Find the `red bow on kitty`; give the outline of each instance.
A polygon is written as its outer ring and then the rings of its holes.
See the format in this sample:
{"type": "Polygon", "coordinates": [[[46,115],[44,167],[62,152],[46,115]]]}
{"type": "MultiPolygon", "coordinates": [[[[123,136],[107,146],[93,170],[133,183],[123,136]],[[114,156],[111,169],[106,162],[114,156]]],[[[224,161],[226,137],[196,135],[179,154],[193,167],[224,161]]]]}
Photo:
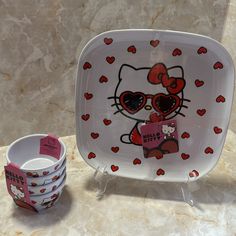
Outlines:
{"type": "Polygon", "coordinates": [[[181,92],[184,88],[185,86],[185,82],[184,78],[180,78],[172,77],[169,76],[167,67],[163,64],[162,63],[158,63],[154,65],[150,70],[147,77],[148,81],[152,84],[162,84],[167,90],[170,94],[177,94],[181,92]]]}

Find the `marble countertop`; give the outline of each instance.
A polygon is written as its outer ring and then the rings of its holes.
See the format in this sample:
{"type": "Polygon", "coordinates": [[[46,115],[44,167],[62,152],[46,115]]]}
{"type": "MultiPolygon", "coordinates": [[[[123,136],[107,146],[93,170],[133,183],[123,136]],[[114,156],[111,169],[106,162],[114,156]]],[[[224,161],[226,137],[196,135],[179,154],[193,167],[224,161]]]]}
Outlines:
{"type": "MultiPolygon", "coordinates": [[[[75,136],[64,137],[63,140],[68,147],[67,180],[67,184],[61,197],[56,206],[40,214],[38,214],[16,207],[7,192],[5,184],[5,177],[3,171],[3,167],[5,163],[4,158],[0,158],[0,166],[1,170],[0,181],[0,235],[15,235],[22,236],[26,235],[37,236],[41,236],[54,235],[58,236],[73,235],[143,235],[198,235],[236,235],[236,173],[235,169],[236,161],[236,134],[229,130],[223,152],[220,160],[215,169],[207,176],[202,178],[190,186],[195,205],[192,207],[184,202],[181,190],[181,184],[171,183],[160,184],[160,183],[148,182],[115,177],[109,181],[105,194],[101,198],[97,198],[97,184],[94,179],[94,170],[86,164],[78,153],[75,140],[75,136]]],[[[0,148],[0,155],[5,157],[6,147],[0,148]]]]}

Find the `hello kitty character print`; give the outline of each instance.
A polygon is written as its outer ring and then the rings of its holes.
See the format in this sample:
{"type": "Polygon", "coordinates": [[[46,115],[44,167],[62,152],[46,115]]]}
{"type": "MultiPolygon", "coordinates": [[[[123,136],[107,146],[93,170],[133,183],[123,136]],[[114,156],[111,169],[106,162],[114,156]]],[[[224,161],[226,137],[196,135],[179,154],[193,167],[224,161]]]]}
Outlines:
{"type": "Polygon", "coordinates": [[[170,123],[172,124],[167,125],[169,124],[165,125],[162,125],[162,132],[164,135],[164,139],[170,138],[174,138],[173,133],[174,133],[176,129],[175,124],[170,123]]]}
{"type": "Polygon", "coordinates": [[[11,183],[10,188],[11,192],[14,194],[14,198],[19,200],[23,200],[25,196],[23,189],[24,188],[21,188],[12,184],[11,183]]]}
{"type": "MultiPolygon", "coordinates": [[[[119,78],[118,83],[115,89],[114,95],[107,99],[114,99],[114,103],[110,106],[117,108],[113,115],[121,114],[127,118],[135,121],[134,125],[130,132],[122,135],[121,134],[120,141],[125,144],[131,144],[139,146],[142,146],[142,141],[140,127],[145,123],[150,123],[170,120],[179,115],[185,117],[183,109],[189,108],[183,102],[190,102],[190,100],[184,97],[184,90],[186,83],[184,77],[184,71],[182,67],[178,65],[168,67],[163,63],[157,63],[151,67],[146,67],[136,68],[132,65],[124,64],[120,67],[118,78],[119,78]],[[130,80],[138,82],[130,83],[130,80]],[[157,92],[153,92],[155,87],[157,92]],[[132,88],[127,87],[131,84],[132,88]]],[[[170,137],[172,129],[171,127],[164,126],[163,132],[166,132],[165,139],[156,150],[152,150],[152,155],[145,155],[145,157],[150,157],[154,156],[158,159],[162,158],[164,154],[176,152],[179,150],[174,139],[167,139],[170,137]]]]}

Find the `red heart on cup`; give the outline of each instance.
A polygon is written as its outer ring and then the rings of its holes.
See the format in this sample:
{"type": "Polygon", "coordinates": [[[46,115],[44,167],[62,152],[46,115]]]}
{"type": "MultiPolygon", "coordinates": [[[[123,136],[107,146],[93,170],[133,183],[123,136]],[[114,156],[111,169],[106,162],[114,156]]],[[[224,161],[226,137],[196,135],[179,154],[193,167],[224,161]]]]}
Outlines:
{"type": "Polygon", "coordinates": [[[31,186],[37,186],[37,184],[33,182],[31,182],[31,186]]]}
{"type": "Polygon", "coordinates": [[[152,47],[157,47],[160,42],[159,40],[152,40],[151,39],[150,44],[152,47]]]}
{"type": "Polygon", "coordinates": [[[156,175],[160,176],[161,175],[165,175],[165,171],[164,170],[160,168],[160,170],[159,168],[156,172],[156,175]]]}
{"type": "Polygon", "coordinates": [[[127,51],[132,53],[135,54],[136,52],[136,48],[133,44],[131,47],[130,45],[127,49],[127,51]]]}
{"type": "Polygon", "coordinates": [[[93,94],[87,92],[85,93],[84,94],[85,99],[86,97],[86,100],[90,100],[93,96],[93,94]]]}
{"type": "Polygon", "coordinates": [[[214,127],[214,131],[217,135],[218,134],[222,133],[222,129],[216,126],[214,127]]]}
{"type": "Polygon", "coordinates": [[[178,56],[182,55],[182,51],[178,48],[177,48],[173,50],[172,55],[174,56],[178,56]]]}
{"type": "Polygon", "coordinates": [[[26,175],[30,177],[34,176],[33,175],[33,173],[29,172],[27,172],[26,175]]]}
{"type": "Polygon", "coordinates": [[[213,150],[211,147],[207,147],[205,150],[205,153],[208,154],[213,154],[214,151],[213,150]]]}
{"type": "Polygon", "coordinates": [[[91,135],[91,136],[93,139],[97,139],[99,136],[99,134],[97,133],[92,132],[91,135]]]}
{"type": "Polygon", "coordinates": [[[203,116],[206,112],[206,109],[199,109],[198,108],[197,113],[199,116],[203,116]]]}
{"type": "Polygon", "coordinates": [[[112,121],[108,119],[104,119],[103,122],[106,126],[110,125],[112,122],[112,121]]]}
{"type": "Polygon", "coordinates": [[[29,194],[34,194],[34,192],[29,190],[29,194]]]}
{"type": "Polygon", "coordinates": [[[199,54],[206,54],[207,53],[207,49],[204,47],[200,47],[197,52],[199,54]]]}
{"type": "Polygon", "coordinates": [[[92,159],[96,157],[96,154],[92,152],[91,151],[88,155],[88,159],[92,159]]]}
{"type": "Polygon", "coordinates": [[[115,61],[115,57],[113,56],[108,56],[107,55],[106,60],[109,64],[111,64],[115,61]]]}
{"type": "Polygon", "coordinates": [[[182,139],[188,139],[190,136],[191,135],[187,132],[183,132],[181,136],[182,139]]]}
{"type": "Polygon", "coordinates": [[[187,160],[190,156],[189,154],[183,153],[182,152],[181,157],[183,160],[187,160]]]}
{"type": "Polygon", "coordinates": [[[119,166],[113,165],[111,165],[111,169],[114,173],[115,172],[119,170],[119,166]]]}
{"type": "Polygon", "coordinates": [[[106,45],[110,45],[113,41],[113,39],[111,38],[104,38],[104,42],[106,45]]]}
{"type": "Polygon", "coordinates": [[[44,170],[43,175],[48,175],[49,173],[49,171],[45,171],[44,170]]]}
{"type": "Polygon", "coordinates": [[[60,177],[61,176],[57,176],[57,175],[53,177],[52,180],[53,182],[59,179],[60,177]]]}
{"type": "Polygon", "coordinates": [[[102,75],[99,80],[100,83],[107,83],[108,82],[108,78],[106,76],[102,75]]]}
{"type": "Polygon", "coordinates": [[[204,85],[204,81],[202,81],[197,79],[196,81],[195,79],[195,83],[196,87],[200,87],[204,85]]]}
{"type": "Polygon", "coordinates": [[[43,193],[47,190],[44,188],[39,191],[42,193],[43,193]]]}
{"type": "Polygon", "coordinates": [[[57,186],[55,184],[52,188],[52,191],[56,190],[57,186]]]}
{"type": "Polygon", "coordinates": [[[89,114],[85,114],[80,117],[85,121],[87,121],[90,117],[90,115],[89,114]]]}
{"type": "Polygon", "coordinates": [[[119,151],[119,147],[115,146],[117,147],[111,147],[111,150],[115,153],[117,153],[119,151]]]}
{"type": "Polygon", "coordinates": [[[59,166],[58,164],[57,166],[55,166],[54,170],[57,170],[59,166]]]}
{"type": "Polygon", "coordinates": [[[83,66],[83,69],[86,70],[91,68],[92,66],[89,62],[85,62],[83,66]]]}
{"type": "Polygon", "coordinates": [[[213,66],[213,67],[215,70],[218,69],[222,69],[223,68],[223,64],[222,63],[218,61],[219,62],[216,62],[213,66]]]}
{"type": "Polygon", "coordinates": [[[195,177],[199,176],[199,172],[195,170],[192,170],[189,174],[190,177],[195,177]]]}
{"type": "Polygon", "coordinates": [[[226,102],[225,101],[225,97],[221,95],[220,95],[216,98],[216,102],[219,103],[221,102],[222,103],[226,102]]]}
{"type": "Polygon", "coordinates": [[[133,164],[136,165],[140,165],[141,164],[141,160],[137,158],[136,157],[133,161],[133,164]]]}

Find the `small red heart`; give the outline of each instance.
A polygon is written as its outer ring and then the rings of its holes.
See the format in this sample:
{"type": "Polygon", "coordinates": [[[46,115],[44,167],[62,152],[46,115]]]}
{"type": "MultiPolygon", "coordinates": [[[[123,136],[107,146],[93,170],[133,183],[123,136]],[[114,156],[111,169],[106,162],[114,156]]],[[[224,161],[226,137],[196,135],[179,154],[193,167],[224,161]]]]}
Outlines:
{"type": "Polygon", "coordinates": [[[222,103],[226,102],[225,101],[225,97],[221,95],[220,95],[216,98],[216,102],[219,103],[221,102],[222,103]]]}
{"type": "Polygon", "coordinates": [[[206,112],[206,109],[199,109],[198,108],[197,113],[199,116],[203,116],[206,112]]]}
{"type": "Polygon", "coordinates": [[[83,69],[86,70],[91,68],[92,66],[89,62],[85,62],[83,66],[83,69]]]}
{"type": "Polygon", "coordinates": [[[213,67],[215,70],[218,69],[222,69],[223,68],[223,64],[222,63],[218,61],[219,62],[216,62],[213,66],[213,67]]]}
{"type": "Polygon", "coordinates": [[[189,154],[183,153],[182,152],[181,157],[183,160],[187,160],[190,156],[189,154]]]}
{"type": "Polygon", "coordinates": [[[53,182],[59,179],[60,177],[61,176],[57,176],[57,175],[53,177],[52,180],[53,182]]]}
{"type": "Polygon", "coordinates": [[[99,136],[99,134],[97,133],[92,132],[91,135],[91,136],[93,139],[97,139],[99,136]]]}
{"type": "Polygon", "coordinates": [[[137,158],[133,160],[133,164],[136,165],[140,165],[141,164],[141,160],[137,158]]]}
{"type": "Polygon", "coordinates": [[[114,173],[115,172],[119,170],[119,167],[115,165],[111,165],[111,169],[114,173]]]}
{"type": "Polygon", "coordinates": [[[30,177],[34,176],[33,175],[33,173],[29,172],[27,172],[26,175],[30,177]]]}
{"type": "Polygon", "coordinates": [[[34,194],[34,192],[29,190],[29,194],[34,194]]]}
{"type": "Polygon", "coordinates": [[[110,125],[112,122],[112,121],[108,119],[104,119],[103,122],[106,126],[110,125]]]}
{"type": "Polygon", "coordinates": [[[37,184],[33,182],[31,182],[31,186],[37,186],[37,184]]]}
{"type": "Polygon", "coordinates": [[[42,193],[43,193],[47,190],[44,188],[39,191],[42,193]]]}
{"type": "Polygon", "coordinates": [[[48,175],[49,173],[49,171],[45,171],[44,170],[43,175],[48,175]]]}
{"type": "Polygon", "coordinates": [[[191,135],[187,132],[183,132],[181,136],[182,139],[188,139],[190,136],[191,135]]]}
{"type": "Polygon", "coordinates": [[[90,100],[93,96],[93,94],[87,92],[83,94],[85,95],[84,96],[86,100],[90,100]]]}
{"type": "Polygon", "coordinates": [[[58,164],[57,166],[55,166],[54,170],[57,170],[59,166],[58,164]]]}
{"type": "Polygon", "coordinates": [[[133,44],[131,47],[130,45],[127,49],[127,51],[132,53],[135,54],[136,52],[136,48],[133,44]]]}
{"type": "Polygon", "coordinates": [[[89,114],[85,114],[80,117],[85,121],[87,121],[90,117],[90,115],[89,114]]]}
{"type": "Polygon", "coordinates": [[[196,81],[195,79],[195,83],[196,87],[200,87],[204,85],[204,81],[202,81],[197,79],[196,81]]]}
{"type": "Polygon", "coordinates": [[[92,159],[96,157],[96,154],[92,152],[91,151],[88,155],[88,159],[92,159]]]}
{"type": "Polygon", "coordinates": [[[207,147],[205,150],[205,153],[208,154],[213,154],[214,151],[213,150],[211,147],[207,147]]]}
{"type": "Polygon", "coordinates": [[[160,170],[159,168],[156,172],[156,175],[160,176],[161,175],[165,175],[165,171],[164,170],[160,168],[160,170]]]}
{"type": "Polygon", "coordinates": [[[222,133],[222,129],[216,126],[214,127],[214,131],[217,135],[218,134],[222,133]]]}
{"type": "Polygon", "coordinates": [[[107,83],[108,82],[108,78],[106,76],[102,75],[99,80],[100,83],[107,83]]]}
{"type": "Polygon", "coordinates": [[[115,61],[115,57],[113,56],[109,57],[111,56],[107,56],[106,59],[106,61],[110,64],[111,64],[115,61]]]}
{"type": "Polygon", "coordinates": [[[182,51],[178,48],[177,48],[173,50],[172,55],[174,56],[178,56],[182,55],[182,51]]]}
{"type": "Polygon", "coordinates": [[[115,146],[117,147],[111,147],[111,150],[115,153],[117,153],[119,151],[119,147],[115,146]]]}
{"type": "Polygon", "coordinates": [[[152,40],[151,39],[150,44],[152,47],[157,47],[160,42],[159,40],[152,40]]]}
{"type": "Polygon", "coordinates": [[[57,186],[55,184],[52,188],[52,191],[56,190],[57,186]]]}
{"type": "Polygon", "coordinates": [[[33,204],[36,204],[37,202],[33,200],[31,200],[32,205],[33,204]]]}
{"type": "Polygon", "coordinates": [[[198,54],[206,54],[207,53],[207,49],[204,47],[200,47],[197,51],[198,54]]]}
{"type": "Polygon", "coordinates": [[[195,170],[192,170],[189,174],[190,177],[198,177],[199,176],[199,172],[195,170]]]}
{"type": "Polygon", "coordinates": [[[111,38],[104,38],[104,42],[106,45],[110,45],[113,41],[113,39],[111,38]]]}

